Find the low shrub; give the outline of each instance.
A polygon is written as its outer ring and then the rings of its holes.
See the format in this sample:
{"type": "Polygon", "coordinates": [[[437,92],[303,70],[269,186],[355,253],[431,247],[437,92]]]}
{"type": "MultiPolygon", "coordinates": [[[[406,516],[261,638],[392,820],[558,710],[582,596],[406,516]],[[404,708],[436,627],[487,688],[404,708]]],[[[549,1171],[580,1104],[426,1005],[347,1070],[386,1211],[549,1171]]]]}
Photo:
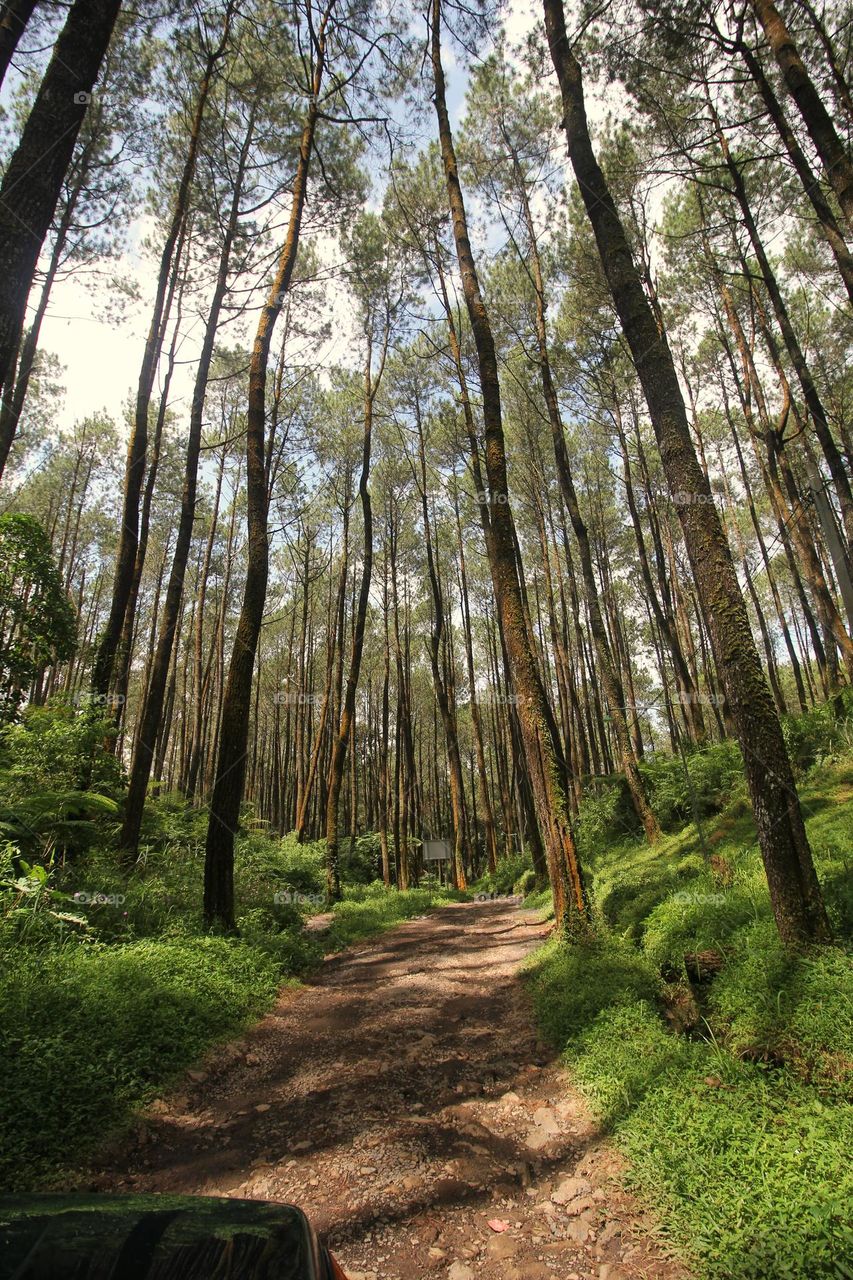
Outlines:
{"type": "Polygon", "coordinates": [[[789,755],[796,773],[802,776],[815,766],[820,766],[849,756],[853,750],[853,690],[845,689],[835,699],[817,705],[805,713],[783,718],[783,731],[789,755]]]}
{"type": "Polygon", "coordinates": [[[525,869],[514,883],[512,889],[512,893],[521,895],[525,897],[530,894],[535,890],[537,882],[536,875],[532,867],[525,869]]]}
{"type": "Polygon", "coordinates": [[[381,872],[381,845],[379,833],[371,832],[356,838],[354,842],[348,840],[341,842],[340,855],[340,874],[343,882],[352,885],[367,885],[374,881],[381,872]]]}
{"type": "Polygon", "coordinates": [[[576,820],[578,852],[583,860],[587,860],[604,851],[610,844],[620,842],[641,832],[642,828],[633,805],[624,775],[619,774],[604,778],[592,777],[586,781],[576,820]]]}
{"type": "Polygon", "coordinates": [[[568,946],[555,938],[537,952],[528,965],[527,972],[540,1025],[550,1041],[560,1048],[592,1022],[603,1010],[644,1000],[654,1001],[661,988],[660,980],[650,964],[633,948],[611,939],[600,939],[568,946]]]}
{"type": "Polygon", "coordinates": [[[333,906],[333,920],[325,939],[326,949],[339,950],[358,940],[383,931],[404,920],[423,915],[432,908],[452,901],[465,900],[468,896],[449,889],[437,891],[426,889],[414,889],[403,891],[386,888],[380,880],[353,897],[348,897],[333,906]]]}
{"type": "Polygon", "coordinates": [[[685,761],[679,756],[661,754],[640,763],[640,772],[646,786],[649,800],[663,830],[671,830],[697,816],[701,818],[720,811],[744,786],[743,764],[737,742],[728,739],[692,751],[685,761]]]}
{"type": "Polygon", "coordinates": [[[794,955],[782,948],[773,920],[765,919],[746,926],[734,934],[730,960],[711,986],[708,1015],[733,1053],[750,1059],[785,1065],[804,1079],[819,1085],[823,1090],[850,1098],[853,1069],[853,965],[848,954],[838,947],[819,948],[808,954],[794,955]]]}
{"type": "Polygon", "coordinates": [[[0,1036],[0,1183],[5,1189],[32,1188],[97,1147],[136,1104],[150,1097],[194,1061],[215,1041],[233,1034],[271,1002],[280,981],[280,969],[270,957],[241,941],[199,936],[189,941],[144,941],[120,946],[78,945],[43,953],[17,954],[13,970],[6,966],[0,980],[3,1014],[0,1036]]]}
{"type": "Polygon", "coordinates": [[[515,889],[517,884],[529,872],[532,876],[535,885],[531,856],[527,852],[514,854],[498,859],[495,871],[486,873],[478,879],[472,887],[472,893],[495,893],[505,895],[523,891],[515,889]]]}
{"type": "Polygon", "coordinates": [[[659,970],[684,972],[684,955],[708,951],[725,952],[735,931],[745,924],[754,920],[759,912],[765,919],[769,911],[768,895],[751,891],[752,885],[736,884],[726,887],[716,885],[708,874],[690,879],[689,887],[671,893],[648,913],[642,933],[642,951],[659,970]]]}

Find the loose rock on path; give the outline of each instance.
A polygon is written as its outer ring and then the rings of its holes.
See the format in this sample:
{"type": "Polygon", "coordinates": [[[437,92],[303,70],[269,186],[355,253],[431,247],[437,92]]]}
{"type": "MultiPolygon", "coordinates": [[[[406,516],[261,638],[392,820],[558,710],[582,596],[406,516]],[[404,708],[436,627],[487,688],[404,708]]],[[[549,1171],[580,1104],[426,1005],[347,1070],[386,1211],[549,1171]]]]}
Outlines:
{"type": "Polygon", "coordinates": [[[94,1189],[234,1196],[298,1203],[328,1242],[352,1280],[399,1280],[427,1275],[442,1280],[683,1280],[686,1271],[667,1255],[650,1221],[620,1184],[621,1161],[598,1131],[567,1076],[538,1038],[518,966],[547,932],[532,915],[502,901],[451,905],[326,961],[316,978],[300,990],[285,989],[273,1011],[239,1042],[220,1050],[188,1077],[185,1089],[150,1106],[124,1153],[97,1167],[94,1189]]]}

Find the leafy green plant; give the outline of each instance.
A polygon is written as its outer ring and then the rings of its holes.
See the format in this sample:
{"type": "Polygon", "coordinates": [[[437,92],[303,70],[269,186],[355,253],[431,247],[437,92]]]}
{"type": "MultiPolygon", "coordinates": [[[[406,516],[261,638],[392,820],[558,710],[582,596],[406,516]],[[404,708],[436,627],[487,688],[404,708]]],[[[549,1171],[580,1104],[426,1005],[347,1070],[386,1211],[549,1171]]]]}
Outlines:
{"type": "Polygon", "coordinates": [[[69,659],[75,651],[77,623],[75,610],[62,584],[47,533],[32,515],[8,512],[0,516],[0,720],[13,719],[31,683],[49,664],[69,659]]]}
{"type": "Polygon", "coordinates": [[[104,742],[115,733],[114,724],[103,716],[97,707],[87,707],[82,710],[57,700],[47,706],[28,706],[18,724],[4,726],[0,732],[0,767],[20,790],[27,784],[61,791],[91,789],[118,799],[122,792],[124,781],[120,764],[113,752],[104,749],[104,742]]]}
{"type": "Polygon", "coordinates": [[[540,1026],[563,1052],[574,1079],[630,1159],[630,1175],[638,1191],[654,1202],[663,1229],[703,1280],[847,1280],[838,1262],[851,1254],[848,1206],[853,1190],[847,1151],[853,1139],[850,1086],[853,1063],[853,962],[845,946],[853,929],[849,849],[853,825],[853,768],[842,764],[812,772],[801,792],[810,841],[840,944],[792,957],[780,945],[750,814],[739,807],[727,769],[719,773],[728,808],[705,826],[705,853],[693,823],[650,848],[643,840],[603,846],[592,859],[590,881],[601,934],[596,944],[574,945],[552,941],[530,961],[530,983],[540,1026]],[[678,989],[695,999],[688,1035],[664,1021],[661,997],[678,989]],[[691,990],[687,982],[684,955],[708,950],[723,962],[691,990]],[[680,983],[663,985],[661,974],[681,973],[680,983]],[[710,850],[720,856],[715,865],[705,856],[710,850]]]}
{"type": "Polygon", "coordinates": [[[119,805],[112,798],[93,791],[41,791],[27,796],[19,796],[12,805],[0,803],[0,832],[43,860],[58,856],[63,859],[75,856],[104,836],[104,820],[118,821],[119,805]]]}
{"type": "Polygon", "coordinates": [[[701,818],[720,811],[743,788],[744,780],[742,759],[736,742],[728,739],[693,751],[684,761],[680,756],[663,755],[641,762],[640,771],[646,785],[651,805],[663,829],[670,830],[696,816],[701,818]]]}
{"type": "Polygon", "coordinates": [[[795,769],[801,775],[816,765],[829,763],[849,755],[853,749],[853,691],[846,689],[840,693],[836,699],[819,704],[801,715],[784,717],[783,730],[788,751],[795,769]]]}
{"type": "Polygon", "coordinates": [[[85,916],[71,909],[75,905],[72,899],[55,888],[53,868],[26,862],[15,845],[5,841],[0,847],[0,945],[38,945],[42,947],[63,943],[70,938],[84,939],[92,937],[85,916]]]}
{"type": "Polygon", "coordinates": [[[31,1188],[100,1145],[139,1102],[152,1097],[215,1041],[237,1031],[271,1002],[281,978],[275,960],[241,941],[198,937],[181,941],[145,941],[117,947],[85,946],[38,954],[31,950],[0,976],[0,998],[5,1013],[0,1028],[0,1186],[31,1188]]]}
{"type": "Polygon", "coordinates": [[[47,707],[28,707],[19,722],[0,727],[0,832],[20,846],[34,860],[74,858],[96,843],[111,838],[116,829],[123,783],[120,764],[112,753],[104,749],[104,738],[113,731],[99,714],[58,704],[47,707]]]}
{"type": "Polygon", "coordinates": [[[656,967],[670,971],[683,971],[685,954],[724,950],[736,929],[754,919],[758,910],[766,918],[770,913],[766,894],[756,898],[742,885],[727,887],[716,886],[708,875],[691,880],[689,889],[677,890],[651,910],[645,919],[642,937],[643,951],[656,967]]]}
{"type": "Polygon", "coordinates": [[[783,950],[771,920],[760,920],[738,931],[732,939],[732,958],[714,982],[709,997],[711,1015],[732,1052],[751,1059],[785,1065],[802,1078],[819,1084],[822,1090],[853,1098],[853,965],[844,950],[834,947],[821,948],[811,953],[794,955],[783,950]]]}
{"type": "Polygon", "coordinates": [[[349,896],[332,907],[334,917],[327,938],[327,946],[333,950],[340,949],[360,939],[378,933],[404,920],[423,915],[436,906],[468,896],[449,889],[438,890],[416,889],[401,891],[386,888],[380,880],[357,891],[357,897],[349,896]]]}
{"type": "Polygon", "coordinates": [[[343,842],[340,851],[340,872],[343,881],[348,884],[371,884],[381,870],[381,847],[379,834],[372,832],[358,837],[353,845],[350,841],[343,842]]]}
{"type": "Polygon", "coordinates": [[[576,825],[579,852],[583,858],[588,859],[606,848],[610,844],[640,833],[641,827],[632,803],[625,779],[621,774],[605,778],[590,778],[587,782],[579,806],[576,825]]]}
{"type": "Polygon", "coordinates": [[[531,856],[526,852],[506,856],[498,860],[495,871],[484,874],[472,887],[473,893],[495,893],[505,895],[525,891],[517,887],[524,877],[529,878],[533,873],[531,856]]]}

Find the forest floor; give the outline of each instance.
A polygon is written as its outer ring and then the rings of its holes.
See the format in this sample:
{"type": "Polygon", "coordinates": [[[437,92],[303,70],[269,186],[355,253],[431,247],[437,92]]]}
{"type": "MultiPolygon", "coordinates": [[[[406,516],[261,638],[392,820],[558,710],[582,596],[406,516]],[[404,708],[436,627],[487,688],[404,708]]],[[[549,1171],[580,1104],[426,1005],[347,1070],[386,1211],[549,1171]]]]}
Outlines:
{"type": "Polygon", "coordinates": [[[450,905],[330,958],[307,986],[284,990],[274,1009],[241,1040],[212,1052],[180,1089],[149,1106],[121,1151],[115,1150],[87,1175],[91,1189],[235,1196],[296,1202],[325,1236],[352,1280],[396,1280],[400,1277],[435,1275],[438,1280],[642,1280],[682,1280],[686,1271],[667,1252],[650,1217],[624,1188],[622,1160],[593,1123],[585,1104],[539,1037],[519,968],[549,928],[510,901],[450,905]]]}

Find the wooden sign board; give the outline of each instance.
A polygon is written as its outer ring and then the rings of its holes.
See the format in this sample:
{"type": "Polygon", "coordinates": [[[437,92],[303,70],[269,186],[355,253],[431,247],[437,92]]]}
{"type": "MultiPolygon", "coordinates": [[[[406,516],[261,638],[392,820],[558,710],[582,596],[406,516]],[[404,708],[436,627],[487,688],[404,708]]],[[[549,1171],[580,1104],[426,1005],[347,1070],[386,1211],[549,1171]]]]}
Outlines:
{"type": "Polygon", "coordinates": [[[450,847],[448,841],[440,839],[423,840],[423,858],[425,862],[432,862],[445,860],[450,858],[450,847]]]}

